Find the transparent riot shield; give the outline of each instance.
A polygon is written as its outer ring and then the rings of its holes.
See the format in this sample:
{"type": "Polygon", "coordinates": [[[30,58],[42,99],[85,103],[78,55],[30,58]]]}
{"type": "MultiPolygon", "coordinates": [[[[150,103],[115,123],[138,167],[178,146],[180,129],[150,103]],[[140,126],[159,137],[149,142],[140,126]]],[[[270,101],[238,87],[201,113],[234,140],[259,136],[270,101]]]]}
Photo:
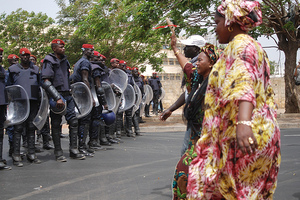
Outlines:
{"type": "Polygon", "coordinates": [[[162,91],[160,96],[158,100],[159,101],[161,101],[165,96],[165,91],[162,87],[161,90],[162,91]]]}
{"type": "Polygon", "coordinates": [[[78,82],[71,85],[71,93],[75,103],[75,107],[76,117],[79,119],[87,115],[91,112],[93,105],[93,98],[90,89],[82,82],[78,82]]]}
{"type": "Polygon", "coordinates": [[[9,126],[20,124],[24,122],[28,117],[30,112],[30,105],[28,95],[24,88],[22,86],[18,85],[14,85],[12,86],[7,86],[6,89],[8,99],[8,103],[6,120],[4,123],[4,128],[5,128],[9,126]]]}
{"type": "Polygon", "coordinates": [[[110,82],[115,85],[118,89],[122,91],[122,93],[124,92],[127,86],[128,78],[127,74],[123,71],[119,69],[113,69],[110,73],[109,78],[110,82]]]}
{"type": "Polygon", "coordinates": [[[135,95],[135,91],[132,85],[128,84],[125,90],[122,94],[122,98],[123,97],[121,102],[121,106],[119,107],[119,111],[122,112],[127,110],[133,106],[135,102],[136,97],[135,95]]]}
{"type": "Polygon", "coordinates": [[[140,89],[135,83],[134,85],[134,89],[136,98],[133,108],[132,116],[133,116],[135,112],[139,109],[142,99],[142,94],[140,89]]]}
{"type": "Polygon", "coordinates": [[[116,104],[116,100],[115,95],[109,83],[108,83],[104,81],[101,82],[103,89],[104,87],[105,95],[108,107],[108,110],[113,110],[114,107],[115,109],[116,104]]]}
{"type": "Polygon", "coordinates": [[[39,131],[40,130],[43,128],[43,127],[47,119],[49,111],[49,100],[47,95],[45,91],[41,86],[40,88],[40,104],[38,112],[36,116],[33,121],[33,123],[39,131]]]}
{"type": "Polygon", "coordinates": [[[148,92],[147,99],[146,98],[146,103],[147,105],[152,101],[153,97],[153,91],[150,85],[145,85],[148,92]]]}
{"type": "Polygon", "coordinates": [[[92,80],[91,89],[91,93],[94,101],[95,103],[95,107],[97,107],[101,104],[99,104],[99,100],[98,100],[95,87],[93,78],[92,80]]]}
{"type": "Polygon", "coordinates": [[[146,85],[144,85],[144,95],[141,100],[140,111],[140,117],[142,117],[142,115],[143,115],[146,104],[149,94],[149,92],[146,85]]]}

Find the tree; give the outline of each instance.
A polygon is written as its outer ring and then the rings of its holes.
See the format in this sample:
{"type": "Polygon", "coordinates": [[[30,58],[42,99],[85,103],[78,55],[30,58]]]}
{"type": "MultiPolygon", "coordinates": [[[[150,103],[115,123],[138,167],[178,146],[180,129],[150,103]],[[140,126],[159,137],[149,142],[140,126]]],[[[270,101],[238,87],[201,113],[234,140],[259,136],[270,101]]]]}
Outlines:
{"type": "MultiPolygon", "coordinates": [[[[164,43],[169,43],[170,31],[169,29],[152,30],[153,27],[166,24],[165,19],[166,16],[171,16],[176,24],[181,26],[190,33],[206,32],[206,29],[199,29],[199,25],[195,20],[199,15],[199,13],[206,13],[206,17],[210,15],[209,9],[210,2],[205,0],[197,1],[183,0],[172,2],[164,0],[160,1],[152,0],[148,1],[122,0],[111,1],[101,0],[96,4],[91,0],[72,1],[68,7],[62,6],[63,10],[59,13],[66,13],[70,14],[68,18],[73,19],[78,28],[74,35],[78,35],[78,37],[85,38],[95,45],[96,50],[98,50],[108,58],[116,57],[127,61],[130,66],[136,66],[140,67],[142,71],[145,70],[146,65],[151,65],[154,70],[161,71],[162,59],[166,56],[158,53],[164,43]],[[83,4],[89,5],[78,12],[82,14],[72,12],[65,12],[69,10],[78,11],[78,7],[83,4]],[[185,19],[191,20],[191,23],[185,23],[185,19]],[[91,4],[93,8],[89,11],[91,4]],[[82,17],[78,19],[78,14],[82,17]]],[[[61,14],[60,19],[67,16],[61,14]]],[[[177,33],[181,32],[178,28],[177,33]]],[[[63,2],[63,0],[58,1],[63,2]]]]}
{"type": "Polygon", "coordinates": [[[61,35],[62,31],[54,26],[54,20],[45,14],[41,13],[28,12],[21,9],[17,9],[17,10],[8,15],[4,14],[0,15],[0,45],[4,50],[5,55],[14,54],[19,55],[19,49],[25,47],[29,49],[33,55],[37,56],[38,60],[41,60],[48,53],[52,51],[50,45],[49,45],[53,38],[55,38],[61,35]]]}
{"type": "Polygon", "coordinates": [[[285,109],[287,113],[298,113],[300,110],[300,88],[296,87],[294,82],[293,75],[293,71],[296,66],[297,51],[299,47],[300,43],[300,31],[298,27],[300,25],[299,18],[299,2],[296,0],[263,0],[262,6],[263,16],[263,25],[256,30],[258,34],[262,35],[266,35],[274,39],[278,46],[278,49],[283,51],[285,55],[285,74],[284,78],[285,82],[285,109]],[[273,38],[274,33],[278,37],[278,41],[273,38]]]}

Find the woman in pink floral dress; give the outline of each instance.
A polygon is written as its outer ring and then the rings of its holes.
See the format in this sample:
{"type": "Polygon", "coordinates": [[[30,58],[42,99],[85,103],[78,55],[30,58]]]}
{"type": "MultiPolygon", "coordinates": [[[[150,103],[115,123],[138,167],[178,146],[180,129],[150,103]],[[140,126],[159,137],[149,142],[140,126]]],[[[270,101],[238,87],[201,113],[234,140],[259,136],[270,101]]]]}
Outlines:
{"type": "Polygon", "coordinates": [[[189,168],[189,173],[187,190],[189,199],[246,199],[272,199],[277,185],[277,177],[281,160],[280,147],[280,132],[276,117],[276,105],[274,101],[274,93],[270,83],[270,71],[268,58],[260,44],[246,33],[262,22],[262,16],[258,2],[241,0],[224,0],[218,8],[215,17],[216,29],[215,31],[221,44],[228,44],[218,61],[214,66],[210,74],[205,99],[205,112],[202,128],[202,135],[194,147],[198,157],[193,159],[189,168]]]}

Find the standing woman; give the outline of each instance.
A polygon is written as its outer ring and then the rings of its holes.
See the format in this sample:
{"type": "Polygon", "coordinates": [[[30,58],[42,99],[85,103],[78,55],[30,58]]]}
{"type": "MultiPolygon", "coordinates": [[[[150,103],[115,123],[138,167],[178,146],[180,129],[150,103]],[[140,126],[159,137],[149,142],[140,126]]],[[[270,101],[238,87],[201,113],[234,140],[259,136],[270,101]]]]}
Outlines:
{"type": "MultiPolygon", "coordinates": [[[[181,158],[177,164],[173,181],[173,200],[182,200],[186,199],[186,192],[188,172],[188,167],[191,161],[196,155],[194,151],[194,146],[200,137],[202,128],[202,124],[204,115],[204,99],[207,86],[208,82],[208,77],[212,69],[212,66],[215,64],[219,57],[218,49],[212,44],[207,43],[201,48],[196,63],[198,76],[199,75],[203,76],[200,81],[193,84],[202,85],[198,87],[192,87],[191,91],[188,96],[186,102],[184,109],[184,116],[187,121],[187,123],[191,130],[189,137],[188,147],[186,151],[181,158]]],[[[185,76],[187,76],[186,70],[184,70],[185,76]]]]}
{"type": "Polygon", "coordinates": [[[270,71],[268,58],[260,44],[246,33],[263,22],[259,3],[255,1],[233,0],[224,0],[218,8],[215,17],[216,29],[215,31],[221,44],[228,44],[220,58],[213,68],[210,74],[205,99],[205,114],[203,122],[202,136],[195,145],[197,156],[190,164],[187,190],[189,199],[272,199],[277,185],[277,177],[281,158],[280,149],[280,131],[276,119],[276,105],[274,101],[274,93],[270,83],[270,71]]]}

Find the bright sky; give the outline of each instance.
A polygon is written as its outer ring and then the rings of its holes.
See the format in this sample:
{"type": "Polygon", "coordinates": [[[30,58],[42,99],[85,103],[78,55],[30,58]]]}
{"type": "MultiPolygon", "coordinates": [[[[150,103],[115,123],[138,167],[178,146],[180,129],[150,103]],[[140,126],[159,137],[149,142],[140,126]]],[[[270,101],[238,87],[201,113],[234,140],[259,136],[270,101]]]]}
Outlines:
{"type": "MultiPolygon", "coordinates": [[[[37,13],[40,12],[45,13],[50,17],[54,19],[55,19],[59,10],[59,8],[56,3],[55,0],[0,0],[1,5],[0,8],[0,13],[4,13],[9,14],[19,8],[20,8],[24,9],[22,10],[33,11],[37,13]]],[[[265,38],[259,38],[259,40],[258,40],[262,45],[265,49],[269,57],[270,61],[274,61],[279,62],[282,68],[284,65],[284,61],[285,57],[283,52],[281,52],[275,48],[265,48],[266,47],[272,46],[276,46],[275,42],[271,39],[269,40],[265,38]]]]}

